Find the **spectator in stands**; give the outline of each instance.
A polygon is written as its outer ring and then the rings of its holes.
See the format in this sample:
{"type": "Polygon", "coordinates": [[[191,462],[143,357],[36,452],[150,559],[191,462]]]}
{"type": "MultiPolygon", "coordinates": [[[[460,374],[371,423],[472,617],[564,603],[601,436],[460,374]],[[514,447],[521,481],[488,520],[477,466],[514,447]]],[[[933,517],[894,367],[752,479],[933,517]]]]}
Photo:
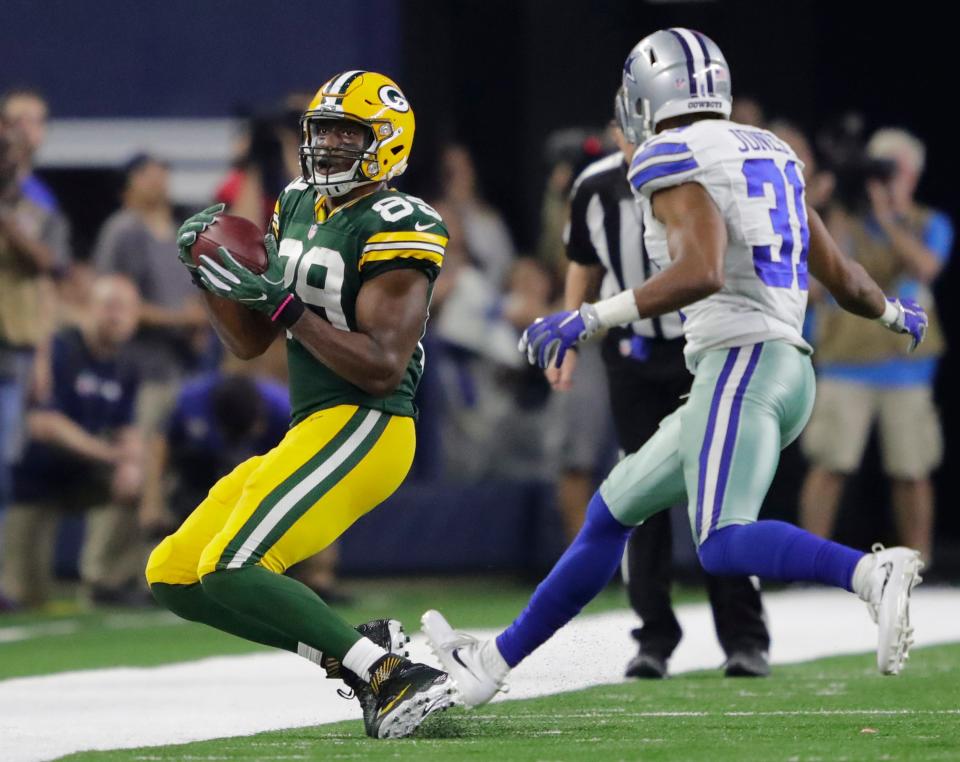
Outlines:
{"type": "Polygon", "coordinates": [[[89,317],[81,327],[59,331],[52,343],[53,394],[47,404],[30,409],[27,416],[28,445],[14,473],[14,500],[7,512],[2,563],[2,589],[19,607],[41,606],[49,597],[57,526],[64,513],[86,512],[86,531],[79,572],[86,589],[95,602],[123,603],[139,580],[146,553],[139,543],[134,505],[140,491],[142,447],[139,435],[132,425],[138,382],[136,371],[125,354],[139,317],[139,297],[133,283],[121,276],[101,276],[94,284],[89,317]]]}
{"type": "Polygon", "coordinates": [[[247,135],[235,164],[215,193],[215,201],[225,203],[229,213],[245,217],[256,223],[265,231],[273,213],[275,202],[286,185],[301,174],[299,151],[301,141],[299,119],[311,101],[312,94],[291,93],[285,99],[281,107],[252,117],[249,122],[247,135]]]}
{"type": "Polygon", "coordinates": [[[136,284],[143,300],[140,327],[133,344],[133,350],[143,381],[137,414],[138,422],[148,431],[154,430],[169,408],[181,379],[198,364],[201,356],[210,345],[208,323],[198,292],[178,259],[175,238],[176,226],[168,189],[169,174],[166,165],[151,156],[140,154],[131,159],[126,168],[121,208],[104,222],[94,249],[94,260],[98,271],[124,274],[136,284]]]}
{"type": "Polygon", "coordinates": [[[426,351],[434,359],[426,364],[429,373],[435,373],[444,403],[442,413],[433,412],[440,419],[442,446],[440,450],[448,475],[463,482],[491,478],[553,480],[553,468],[550,438],[542,433],[551,420],[545,414],[549,390],[540,373],[532,373],[515,348],[525,322],[548,312],[554,297],[554,283],[545,265],[524,257],[511,266],[505,289],[494,285],[474,262],[462,216],[457,208],[441,202],[437,205],[450,234],[444,269],[438,280],[426,351]]]}
{"type": "Polygon", "coordinates": [[[567,269],[566,248],[564,242],[565,229],[569,221],[569,195],[574,180],[586,165],[613,150],[614,146],[608,137],[591,130],[580,128],[566,128],[555,131],[546,137],[544,154],[549,171],[541,202],[540,229],[536,246],[536,258],[547,265],[557,279],[558,285],[563,282],[567,269]]]}
{"type": "Polygon", "coordinates": [[[64,251],[58,248],[59,231],[51,213],[24,195],[19,173],[29,149],[23,130],[0,119],[0,511],[10,495],[10,467],[19,457],[23,442],[23,413],[31,384],[37,350],[45,344],[52,332],[54,305],[52,275],[55,270],[65,264],[60,258],[64,251]]]}
{"type": "Polygon", "coordinates": [[[886,128],[874,134],[866,147],[870,159],[890,161],[887,180],[869,179],[865,188],[866,211],[843,215],[832,226],[835,238],[887,292],[917,300],[926,308],[930,323],[926,340],[914,354],[908,355],[906,343],[868,323],[850,318],[840,309],[818,308],[817,352],[819,379],[815,410],[801,442],[811,465],[801,496],[801,517],[804,528],[826,537],[831,535],[846,476],[858,470],[871,427],[877,422],[884,471],[892,481],[892,497],[899,543],[918,549],[928,565],[932,556],[934,497],[930,474],[941,461],[942,447],[940,423],[933,399],[933,384],[939,358],[946,348],[930,288],[950,256],[954,233],[947,215],[919,204],[913,197],[925,163],[924,143],[904,130],[886,128]]]}
{"type": "MultiPolygon", "coordinates": [[[[22,195],[47,212],[59,212],[59,206],[52,190],[34,171],[34,162],[37,154],[45,140],[49,110],[47,102],[40,92],[31,88],[18,88],[7,91],[0,99],[0,116],[10,125],[20,130],[25,137],[26,149],[19,158],[17,172],[22,195]]],[[[61,219],[63,225],[61,245],[65,248],[68,244],[65,220],[61,219]]],[[[61,258],[69,260],[69,253],[62,253],[61,258]]]]}
{"type": "Polygon", "coordinates": [[[465,146],[455,144],[446,147],[441,156],[442,188],[439,202],[444,208],[454,210],[461,218],[465,246],[474,265],[496,289],[503,288],[516,254],[512,237],[500,213],[482,198],[472,157],[465,146]]]}

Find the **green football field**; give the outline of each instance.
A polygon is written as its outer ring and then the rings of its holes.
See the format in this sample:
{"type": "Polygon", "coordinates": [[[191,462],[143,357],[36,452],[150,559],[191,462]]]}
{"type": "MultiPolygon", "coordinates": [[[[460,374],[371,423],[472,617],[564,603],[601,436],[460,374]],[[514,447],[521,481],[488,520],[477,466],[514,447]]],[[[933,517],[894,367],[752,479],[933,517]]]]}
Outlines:
{"type": "Polygon", "coordinates": [[[841,657],[775,669],[774,676],[765,680],[722,679],[719,672],[685,674],[659,683],[648,682],[608,686],[532,700],[499,703],[470,712],[457,708],[428,721],[414,738],[389,742],[367,740],[358,721],[176,746],[70,755],[69,760],[348,760],[374,759],[405,760],[681,760],[782,760],[788,762],[823,760],[955,760],[960,759],[960,714],[957,681],[960,645],[919,650],[909,671],[900,678],[881,678],[858,657],[841,657]]]}
{"type": "MultiPolygon", "coordinates": [[[[462,760],[751,760],[816,761],[823,760],[960,760],[960,643],[915,650],[907,670],[896,679],[877,675],[871,658],[862,655],[837,657],[775,668],[771,679],[724,679],[718,670],[681,674],[664,681],[611,685],[534,699],[498,703],[470,712],[457,708],[430,719],[414,738],[388,742],[367,740],[359,720],[172,746],[78,753],[65,760],[462,760]]],[[[123,665],[149,665],[256,650],[253,646],[195,625],[183,624],[162,613],[98,612],[0,618],[0,669],[4,677],[123,665]]],[[[463,627],[495,626],[508,622],[529,596],[529,587],[502,580],[357,585],[357,602],[343,611],[356,622],[382,612],[384,606],[413,626],[426,606],[438,605],[463,627]]],[[[623,592],[610,588],[590,609],[595,612],[623,606],[623,592]]]]}

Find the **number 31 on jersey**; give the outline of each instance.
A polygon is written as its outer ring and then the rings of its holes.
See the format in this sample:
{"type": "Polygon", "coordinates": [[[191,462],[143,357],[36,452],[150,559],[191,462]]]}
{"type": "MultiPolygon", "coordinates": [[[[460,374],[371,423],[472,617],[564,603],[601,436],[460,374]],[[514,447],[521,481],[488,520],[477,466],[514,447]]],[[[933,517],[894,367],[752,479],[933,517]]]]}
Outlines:
{"type": "Polygon", "coordinates": [[[757,158],[744,161],[742,171],[747,183],[747,196],[766,198],[768,185],[773,189],[774,202],[769,211],[773,232],[781,238],[780,246],[776,250],[770,245],[753,245],[754,268],[757,275],[765,285],[776,288],[792,288],[795,282],[800,290],[808,290],[808,276],[807,259],[809,244],[809,230],[804,201],[804,185],[795,161],[788,161],[782,171],[774,160],[757,158]],[[787,184],[792,191],[793,203],[791,209],[787,197],[787,184]],[[794,236],[794,227],[800,230],[799,247],[794,236]]]}

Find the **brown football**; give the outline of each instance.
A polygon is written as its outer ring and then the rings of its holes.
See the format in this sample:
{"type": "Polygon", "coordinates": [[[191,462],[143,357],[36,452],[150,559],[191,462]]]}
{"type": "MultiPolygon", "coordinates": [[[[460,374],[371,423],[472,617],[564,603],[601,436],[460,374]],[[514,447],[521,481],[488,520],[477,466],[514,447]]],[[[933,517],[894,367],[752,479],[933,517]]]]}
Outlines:
{"type": "Polygon", "coordinates": [[[263,233],[256,224],[245,218],[233,215],[222,214],[217,217],[215,222],[198,235],[196,240],[191,247],[191,255],[195,262],[200,265],[200,256],[205,255],[220,263],[218,247],[225,247],[238,262],[252,272],[260,274],[266,271],[268,264],[267,254],[263,242],[263,233]]]}

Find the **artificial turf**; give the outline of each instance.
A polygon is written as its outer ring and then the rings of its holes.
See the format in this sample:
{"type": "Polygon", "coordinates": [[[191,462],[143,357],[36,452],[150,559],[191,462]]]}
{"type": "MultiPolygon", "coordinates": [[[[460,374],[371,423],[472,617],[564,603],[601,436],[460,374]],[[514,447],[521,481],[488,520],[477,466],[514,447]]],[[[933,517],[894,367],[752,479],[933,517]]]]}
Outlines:
{"type": "Polygon", "coordinates": [[[70,755],[71,762],[149,760],[462,760],[591,760],[599,762],[618,760],[707,760],[711,762],[849,760],[957,760],[960,756],[960,695],[957,685],[960,643],[916,650],[907,671],[897,678],[879,676],[860,656],[835,657],[802,664],[776,667],[770,679],[726,679],[717,671],[689,673],[662,681],[631,682],[528,700],[498,703],[470,712],[458,708],[430,719],[413,738],[396,741],[376,741],[365,738],[360,721],[354,721],[170,746],[70,755]]]}

